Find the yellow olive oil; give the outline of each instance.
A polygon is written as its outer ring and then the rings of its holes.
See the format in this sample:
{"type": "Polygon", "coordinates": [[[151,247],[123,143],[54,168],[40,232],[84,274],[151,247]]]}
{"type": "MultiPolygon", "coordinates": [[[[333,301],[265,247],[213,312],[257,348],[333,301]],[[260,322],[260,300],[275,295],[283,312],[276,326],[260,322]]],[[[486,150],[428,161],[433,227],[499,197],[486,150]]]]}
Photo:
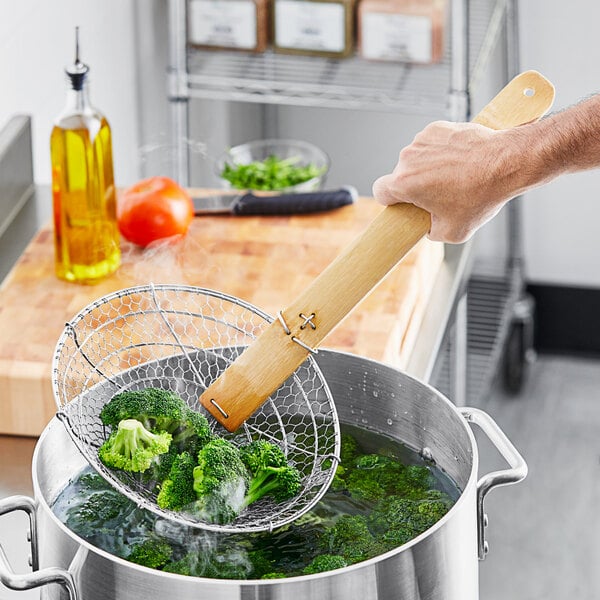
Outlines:
{"type": "Polygon", "coordinates": [[[120,249],[116,210],[116,195],[113,170],[111,132],[108,121],[89,104],[87,93],[87,77],[88,67],[79,61],[77,44],[75,64],[66,70],[70,86],[67,95],[67,104],[54,126],[51,136],[51,154],[56,276],[70,282],[93,283],[114,272],[120,264],[120,249]]]}

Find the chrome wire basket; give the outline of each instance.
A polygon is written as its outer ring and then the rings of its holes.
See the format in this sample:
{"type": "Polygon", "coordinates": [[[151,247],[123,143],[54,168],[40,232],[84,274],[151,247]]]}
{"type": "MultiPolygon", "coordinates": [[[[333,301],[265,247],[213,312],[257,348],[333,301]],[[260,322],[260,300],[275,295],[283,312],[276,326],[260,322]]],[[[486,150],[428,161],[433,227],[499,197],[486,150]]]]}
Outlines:
{"type": "Polygon", "coordinates": [[[331,394],[315,361],[310,356],[237,432],[229,433],[210,416],[198,402],[199,396],[262,331],[273,318],[240,299],[207,289],[175,285],[148,285],[125,289],[98,299],[78,313],[66,326],[57,344],[53,364],[53,389],[60,417],[76,445],[91,465],[118,490],[143,507],[165,518],[185,525],[223,532],[242,532],[272,530],[291,522],[314,506],[326,491],[335,473],[340,442],[339,423],[331,394]],[[288,459],[301,473],[302,489],[298,496],[281,503],[262,500],[245,509],[236,520],[225,525],[204,522],[191,512],[178,512],[161,509],[156,503],[156,487],[143,482],[139,475],[107,468],[98,458],[98,449],[111,433],[100,421],[100,410],[115,394],[128,390],[139,390],[147,387],[159,387],[178,393],[192,409],[206,414],[214,433],[240,445],[255,439],[267,439],[281,447],[288,459]]]}

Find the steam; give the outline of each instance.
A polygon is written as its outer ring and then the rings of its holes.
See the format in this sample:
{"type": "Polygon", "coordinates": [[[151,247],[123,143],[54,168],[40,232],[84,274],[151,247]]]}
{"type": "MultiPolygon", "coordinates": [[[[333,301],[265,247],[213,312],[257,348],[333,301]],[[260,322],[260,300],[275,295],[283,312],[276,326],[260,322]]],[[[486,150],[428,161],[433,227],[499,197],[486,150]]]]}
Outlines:
{"type": "Polygon", "coordinates": [[[186,554],[181,558],[188,567],[191,574],[197,577],[227,577],[228,572],[236,579],[243,575],[248,576],[252,570],[252,565],[246,549],[238,539],[233,536],[200,529],[193,529],[172,521],[160,519],[155,522],[155,533],[166,539],[174,545],[186,548],[186,554]]]}
{"type": "MultiPolygon", "coordinates": [[[[171,136],[164,132],[161,132],[148,139],[146,143],[140,146],[138,150],[138,158],[139,162],[147,176],[154,174],[159,174],[163,175],[176,172],[176,164],[177,150],[172,141],[171,136]]],[[[184,138],[184,142],[190,155],[196,159],[205,160],[209,157],[207,143],[188,138],[184,138]]]]}
{"type": "MultiPolygon", "coordinates": [[[[119,270],[118,275],[125,285],[136,285],[152,283],[204,285],[209,275],[214,275],[215,269],[219,268],[211,258],[209,252],[201,245],[201,235],[178,235],[155,241],[145,248],[140,248],[133,245],[124,245],[122,252],[122,265],[119,270]]],[[[199,224],[192,222],[192,228],[199,224]]]]}

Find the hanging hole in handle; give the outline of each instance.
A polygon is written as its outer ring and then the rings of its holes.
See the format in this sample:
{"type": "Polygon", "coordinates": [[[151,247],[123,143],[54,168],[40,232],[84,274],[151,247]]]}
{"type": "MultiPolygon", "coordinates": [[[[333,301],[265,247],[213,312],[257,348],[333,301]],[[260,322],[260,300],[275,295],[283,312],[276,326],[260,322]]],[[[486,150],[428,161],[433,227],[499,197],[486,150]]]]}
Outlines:
{"type": "Polygon", "coordinates": [[[523,95],[527,97],[533,97],[535,94],[535,89],[528,87],[523,90],[523,95]]]}

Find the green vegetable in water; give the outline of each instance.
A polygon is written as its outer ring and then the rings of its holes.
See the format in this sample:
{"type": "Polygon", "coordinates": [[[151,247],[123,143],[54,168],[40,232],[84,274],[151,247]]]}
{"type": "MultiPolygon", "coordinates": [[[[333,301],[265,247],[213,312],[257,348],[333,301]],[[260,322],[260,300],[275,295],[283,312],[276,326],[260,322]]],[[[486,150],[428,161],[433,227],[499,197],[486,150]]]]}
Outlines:
{"type": "Polygon", "coordinates": [[[326,530],[321,540],[321,545],[324,551],[331,555],[339,555],[349,564],[364,561],[386,551],[383,544],[375,538],[369,529],[366,517],[362,515],[343,515],[337,521],[334,526],[326,530]]]}
{"type": "MultiPolygon", "coordinates": [[[[243,580],[288,578],[338,569],[370,558],[402,545],[428,529],[447,513],[459,493],[443,475],[396,442],[343,425],[341,459],[333,485],[314,508],[292,523],[272,533],[226,534],[197,530],[179,526],[174,530],[164,529],[164,522],[151,513],[142,509],[114,490],[101,478],[87,470],[60,495],[53,509],[69,528],[100,548],[131,561],[168,572],[197,577],[243,580]]],[[[238,448],[218,437],[204,446],[197,456],[178,454],[172,457],[169,475],[162,481],[163,499],[176,503],[195,498],[193,505],[201,508],[207,497],[218,497],[221,491],[235,487],[237,502],[242,504],[254,479],[259,489],[275,495],[265,474],[286,466],[285,457],[279,448],[267,442],[253,442],[238,448]]],[[[229,492],[223,495],[223,518],[231,509],[229,492]]]]}
{"type": "Polygon", "coordinates": [[[132,550],[127,558],[130,561],[140,565],[155,569],[162,567],[168,563],[172,555],[173,550],[169,543],[161,539],[155,538],[148,538],[142,542],[133,546],[132,550]]]}
{"type": "Polygon", "coordinates": [[[309,563],[303,570],[303,574],[307,575],[325,572],[349,566],[347,562],[342,556],[336,555],[324,554],[318,556],[309,563]]]}
{"type": "Polygon", "coordinates": [[[225,163],[220,176],[229,182],[233,188],[269,191],[285,189],[302,183],[324,174],[326,168],[320,168],[313,164],[301,165],[299,156],[285,159],[281,159],[276,156],[272,155],[261,161],[257,161],[246,164],[233,164],[225,163]]]}

